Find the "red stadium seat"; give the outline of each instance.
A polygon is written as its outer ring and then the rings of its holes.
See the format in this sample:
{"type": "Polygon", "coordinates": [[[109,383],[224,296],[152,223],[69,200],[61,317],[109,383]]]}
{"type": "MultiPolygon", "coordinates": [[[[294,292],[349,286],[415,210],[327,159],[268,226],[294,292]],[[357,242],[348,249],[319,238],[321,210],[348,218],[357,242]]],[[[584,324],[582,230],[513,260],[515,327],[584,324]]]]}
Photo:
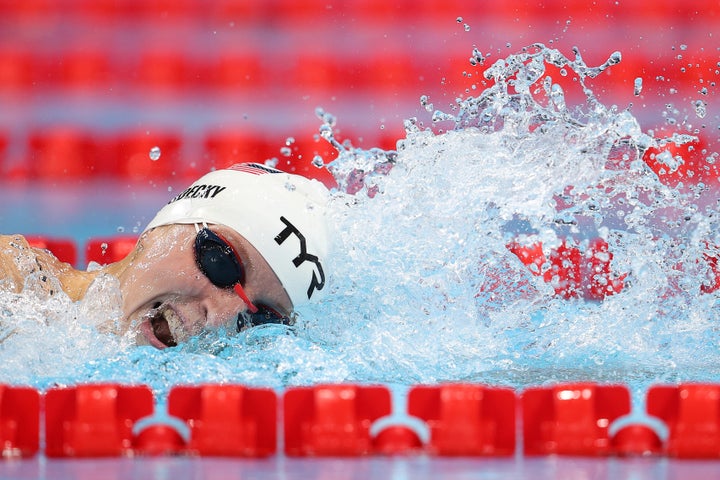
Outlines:
{"type": "Polygon", "coordinates": [[[93,177],[102,173],[98,160],[97,151],[97,144],[89,132],[77,128],[60,126],[36,131],[30,135],[26,160],[29,178],[51,181],[67,181],[93,177]]]}
{"type": "Polygon", "coordinates": [[[307,132],[291,137],[286,137],[284,144],[278,140],[276,158],[278,159],[277,168],[284,171],[319,180],[329,188],[335,187],[336,183],[331,173],[325,167],[319,167],[314,164],[316,159],[321,159],[324,165],[337,158],[338,152],[324,139],[320,137],[319,133],[307,132]]]}
{"type": "Polygon", "coordinates": [[[302,24],[306,22],[319,22],[337,13],[337,9],[342,7],[343,2],[329,3],[324,0],[306,0],[302,1],[288,0],[268,0],[267,3],[273,22],[283,25],[295,25],[302,24]]]}
{"type": "Polygon", "coordinates": [[[190,428],[190,438],[187,448],[190,453],[202,456],[227,456],[260,457],[271,455],[276,452],[277,408],[278,404],[275,392],[267,388],[250,388],[238,385],[201,385],[197,386],[174,386],[168,396],[168,413],[185,421],[190,428]]]}
{"type": "Polygon", "coordinates": [[[122,236],[102,238],[92,238],[86,243],[85,258],[86,263],[95,262],[103,265],[116,262],[126,257],[134,248],[138,240],[137,236],[128,235],[122,236]]]}
{"type": "Polygon", "coordinates": [[[262,53],[257,50],[249,50],[226,51],[221,52],[216,60],[210,66],[212,74],[213,86],[222,89],[228,93],[247,92],[253,92],[257,94],[258,90],[264,88],[268,82],[273,80],[271,72],[267,71],[262,59],[262,53]]]}
{"type": "Polygon", "coordinates": [[[24,1],[4,0],[0,0],[0,18],[7,19],[11,19],[15,22],[41,22],[50,18],[59,13],[55,3],[51,0],[28,0],[24,1]]]}
{"type": "Polygon", "coordinates": [[[9,144],[9,139],[5,132],[0,132],[0,171],[5,170],[6,163],[7,157],[7,152],[9,144]]]}
{"type": "Polygon", "coordinates": [[[37,59],[35,55],[31,50],[20,47],[16,47],[4,45],[0,47],[0,91],[15,92],[27,89],[31,87],[36,79],[37,73],[37,59]]]}
{"type": "Polygon", "coordinates": [[[296,387],[287,389],[284,396],[284,415],[285,453],[290,456],[357,456],[372,453],[372,440],[370,434],[370,425],[376,420],[391,413],[391,400],[389,388],[382,386],[361,386],[348,384],[320,385],[312,387],[296,387]]]}
{"type": "Polygon", "coordinates": [[[238,25],[261,25],[273,16],[272,2],[256,0],[225,0],[221,2],[203,2],[206,14],[210,20],[219,22],[233,26],[238,25]]]}
{"type": "Polygon", "coordinates": [[[529,388],[521,394],[523,422],[524,454],[529,455],[547,455],[551,454],[601,456],[611,454],[612,450],[609,428],[613,421],[631,412],[630,391],[623,385],[602,385],[591,383],[572,383],[546,387],[529,388]]]}
{"type": "Polygon", "coordinates": [[[40,393],[33,388],[4,385],[0,385],[0,450],[5,458],[34,456],[39,451],[40,425],[40,393]]]}
{"type": "Polygon", "coordinates": [[[340,60],[343,56],[331,50],[326,52],[319,52],[317,50],[312,53],[300,54],[293,60],[289,76],[283,76],[282,84],[298,90],[301,94],[306,95],[321,92],[335,93],[353,86],[354,78],[350,69],[351,65],[346,65],[340,60]]]}
{"type": "Polygon", "coordinates": [[[151,389],[146,386],[123,386],[115,384],[90,384],[64,388],[50,388],[45,395],[45,427],[46,445],[45,452],[48,457],[86,457],[117,456],[131,454],[133,450],[133,425],[140,419],[151,415],[154,410],[154,399],[151,389]]]}
{"type": "Polygon", "coordinates": [[[191,62],[187,53],[183,51],[182,47],[169,47],[164,49],[148,49],[141,52],[139,62],[134,73],[141,88],[151,88],[152,92],[169,94],[181,91],[184,87],[191,85],[192,77],[191,62]]]}
{"type": "Polygon", "coordinates": [[[48,66],[48,77],[53,78],[55,83],[60,87],[74,89],[100,88],[108,85],[112,78],[113,70],[109,53],[102,50],[95,50],[90,47],[90,49],[80,48],[62,53],[52,60],[53,64],[48,66]]]}
{"type": "MultiPolygon", "coordinates": [[[[393,24],[397,25],[400,22],[415,22],[421,20],[424,15],[431,15],[438,14],[435,8],[436,4],[443,3],[430,0],[415,1],[411,0],[398,0],[390,2],[379,0],[349,0],[343,3],[343,16],[354,20],[363,25],[373,26],[393,24]]],[[[435,16],[430,21],[445,21],[448,17],[443,18],[435,16]]],[[[453,16],[453,20],[460,14],[456,11],[453,16]]],[[[455,1],[451,0],[451,4],[455,1]]]]}
{"type": "Polygon", "coordinates": [[[73,239],[54,238],[38,235],[28,235],[24,237],[32,247],[50,250],[49,251],[60,261],[68,263],[73,266],[77,266],[77,248],[73,239]]]}
{"type": "Polygon", "coordinates": [[[197,19],[199,15],[203,15],[205,6],[204,2],[196,0],[124,0],[124,12],[128,19],[142,19],[152,21],[191,21],[197,19]]]}
{"type": "Polygon", "coordinates": [[[273,157],[278,157],[279,153],[278,148],[273,148],[265,138],[263,132],[248,130],[219,130],[208,133],[203,142],[203,157],[196,162],[199,173],[204,173],[213,169],[225,168],[233,164],[247,162],[263,163],[273,157]]]}
{"type": "Polygon", "coordinates": [[[422,93],[426,85],[423,81],[422,66],[416,64],[416,59],[406,52],[399,50],[382,50],[375,53],[364,62],[364,79],[363,86],[369,92],[392,98],[399,95],[417,97],[422,93]]]}
{"type": "Polygon", "coordinates": [[[430,440],[428,448],[430,453],[440,455],[453,455],[476,456],[497,455],[502,456],[515,454],[515,422],[516,398],[513,390],[505,388],[495,388],[472,384],[446,384],[437,386],[416,386],[411,388],[408,394],[408,414],[426,421],[430,429],[430,440]]]}
{"type": "Polygon", "coordinates": [[[184,173],[185,165],[180,157],[182,142],[179,136],[174,133],[149,129],[145,131],[137,131],[121,132],[108,141],[108,155],[114,155],[115,161],[115,167],[113,174],[118,178],[134,181],[146,181],[170,180],[181,177],[184,173]]]}

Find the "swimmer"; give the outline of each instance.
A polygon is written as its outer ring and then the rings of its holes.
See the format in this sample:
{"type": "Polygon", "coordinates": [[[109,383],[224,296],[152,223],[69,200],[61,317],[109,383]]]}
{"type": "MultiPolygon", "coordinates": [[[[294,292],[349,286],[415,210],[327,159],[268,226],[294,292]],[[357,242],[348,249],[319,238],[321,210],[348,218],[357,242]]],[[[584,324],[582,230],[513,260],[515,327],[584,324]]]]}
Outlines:
{"type": "Polygon", "coordinates": [[[116,279],[122,298],[122,316],[113,329],[118,333],[136,335],[137,343],[161,349],[176,345],[206,329],[222,327],[238,331],[264,323],[292,324],[294,308],[302,303],[316,300],[327,290],[324,263],[328,248],[325,209],[327,190],[320,182],[258,164],[246,163],[207,173],[162,208],[144,230],[132,252],[123,259],[95,270],[81,271],[59,261],[48,251],[32,248],[21,235],[0,236],[0,287],[20,294],[29,275],[51,296],[60,289],[74,301],[82,300],[93,282],[108,275],[116,279]]]}

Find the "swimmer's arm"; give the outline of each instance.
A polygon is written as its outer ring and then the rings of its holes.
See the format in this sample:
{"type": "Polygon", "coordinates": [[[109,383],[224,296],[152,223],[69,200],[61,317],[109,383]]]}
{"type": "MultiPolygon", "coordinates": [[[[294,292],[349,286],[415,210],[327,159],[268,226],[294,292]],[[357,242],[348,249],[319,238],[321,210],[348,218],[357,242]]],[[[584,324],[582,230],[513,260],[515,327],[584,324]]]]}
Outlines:
{"type": "Polygon", "coordinates": [[[19,248],[30,248],[28,243],[22,236],[16,235],[0,235],[0,289],[16,293],[20,293],[24,284],[24,277],[18,268],[16,259],[18,254],[19,248]]]}

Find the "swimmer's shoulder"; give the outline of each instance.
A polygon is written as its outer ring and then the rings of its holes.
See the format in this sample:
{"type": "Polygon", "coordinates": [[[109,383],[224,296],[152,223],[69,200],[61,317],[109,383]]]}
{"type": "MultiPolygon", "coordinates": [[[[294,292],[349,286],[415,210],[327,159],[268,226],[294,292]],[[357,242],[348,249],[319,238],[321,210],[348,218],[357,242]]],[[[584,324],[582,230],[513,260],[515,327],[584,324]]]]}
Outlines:
{"type": "Polygon", "coordinates": [[[29,275],[38,274],[40,279],[46,275],[59,279],[65,291],[68,279],[64,278],[72,275],[73,269],[71,265],[60,261],[48,250],[31,246],[24,236],[17,234],[13,235],[0,235],[0,288],[18,293],[22,290],[29,275]]]}
{"type": "Polygon", "coordinates": [[[23,262],[18,261],[24,256],[32,255],[31,247],[25,238],[21,235],[0,235],[0,288],[18,293],[22,290],[25,276],[22,271],[23,262]]]}

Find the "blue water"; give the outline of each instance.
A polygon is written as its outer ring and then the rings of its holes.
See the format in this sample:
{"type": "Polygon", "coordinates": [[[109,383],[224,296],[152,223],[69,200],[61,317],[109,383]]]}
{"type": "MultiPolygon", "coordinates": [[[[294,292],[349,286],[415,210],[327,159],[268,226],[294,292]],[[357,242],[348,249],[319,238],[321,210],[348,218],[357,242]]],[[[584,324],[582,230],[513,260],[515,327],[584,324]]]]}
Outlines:
{"type": "MultiPolygon", "coordinates": [[[[520,387],[577,379],[626,382],[638,393],[650,384],[678,380],[719,380],[717,293],[700,293],[708,269],[702,246],[707,242],[719,244],[717,185],[672,188],[663,184],[638,156],[657,140],[637,120],[629,106],[603,105],[584,83],[618,61],[622,52],[609,52],[606,64],[589,67],[577,56],[541,46],[532,46],[503,59],[480,59],[485,74],[476,87],[448,107],[423,98],[428,117],[408,119],[397,150],[362,149],[336,142],[340,157],[326,166],[339,181],[329,209],[334,226],[333,255],[327,268],[331,292],[322,303],[302,308],[296,327],[264,326],[236,335],[210,331],[181,346],[163,351],[132,345],[132,340],[100,332],[97,327],[117,309],[111,285],[99,285],[96,293],[80,304],[28,295],[0,295],[4,341],[0,345],[0,379],[43,389],[52,385],[105,380],[150,384],[161,399],[174,384],[217,381],[281,387],[327,382],[389,383],[396,386],[462,380],[520,387]],[[552,286],[523,265],[506,247],[511,240],[541,241],[548,253],[567,237],[582,247],[592,238],[605,238],[613,252],[612,271],[626,276],[624,290],[599,302],[557,297],[552,286]],[[574,75],[583,101],[572,103],[544,72],[548,64],[574,75]],[[607,158],[622,146],[622,167],[607,158]]],[[[40,195],[60,197],[58,210],[79,212],[54,224],[59,235],[77,236],[109,231],[137,232],[178,186],[162,185],[139,191],[116,185],[107,203],[93,201],[97,196],[52,190],[40,195]],[[98,221],[94,216],[120,201],[119,219],[98,221]]],[[[319,109],[319,133],[333,143],[337,119],[319,109]]],[[[23,201],[45,203],[19,189],[13,194],[23,201]]],[[[29,219],[28,234],[37,226],[29,219]]]]}

